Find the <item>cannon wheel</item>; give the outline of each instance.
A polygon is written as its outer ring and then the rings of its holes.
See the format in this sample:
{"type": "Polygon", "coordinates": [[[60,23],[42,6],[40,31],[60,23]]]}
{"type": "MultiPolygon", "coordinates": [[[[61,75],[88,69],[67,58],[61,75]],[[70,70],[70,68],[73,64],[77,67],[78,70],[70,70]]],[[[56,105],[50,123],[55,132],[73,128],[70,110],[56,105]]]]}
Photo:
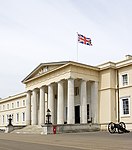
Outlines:
{"type": "Polygon", "coordinates": [[[113,122],[110,122],[108,125],[108,131],[111,133],[115,133],[116,130],[115,125],[113,122]]]}
{"type": "Polygon", "coordinates": [[[126,126],[124,122],[120,122],[119,125],[120,125],[124,128],[126,128],[126,126]]]}
{"type": "MultiPolygon", "coordinates": [[[[124,122],[120,122],[119,124],[122,128],[126,129],[126,126],[124,122]]],[[[123,133],[125,131],[123,131],[119,129],[118,128],[118,133],[123,133]]]]}

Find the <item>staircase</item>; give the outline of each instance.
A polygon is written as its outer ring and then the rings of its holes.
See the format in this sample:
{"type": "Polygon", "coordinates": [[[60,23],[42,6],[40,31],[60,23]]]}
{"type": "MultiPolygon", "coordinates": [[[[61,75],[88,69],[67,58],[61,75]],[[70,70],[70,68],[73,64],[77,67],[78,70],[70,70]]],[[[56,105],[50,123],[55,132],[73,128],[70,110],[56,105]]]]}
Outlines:
{"type": "Polygon", "coordinates": [[[21,129],[17,129],[12,131],[11,133],[25,134],[42,134],[43,132],[43,130],[41,126],[37,125],[31,125],[27,126],[21,129]]]}

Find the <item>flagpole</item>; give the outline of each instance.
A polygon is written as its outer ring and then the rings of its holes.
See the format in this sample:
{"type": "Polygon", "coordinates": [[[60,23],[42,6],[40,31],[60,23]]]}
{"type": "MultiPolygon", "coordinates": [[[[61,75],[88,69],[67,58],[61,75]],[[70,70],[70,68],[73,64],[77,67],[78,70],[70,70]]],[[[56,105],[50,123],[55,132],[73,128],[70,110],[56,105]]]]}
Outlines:
{"type": "Polygon", "coordinates": [[[78,31],[77,33],[77,63],[78,61],[78,31]]]}

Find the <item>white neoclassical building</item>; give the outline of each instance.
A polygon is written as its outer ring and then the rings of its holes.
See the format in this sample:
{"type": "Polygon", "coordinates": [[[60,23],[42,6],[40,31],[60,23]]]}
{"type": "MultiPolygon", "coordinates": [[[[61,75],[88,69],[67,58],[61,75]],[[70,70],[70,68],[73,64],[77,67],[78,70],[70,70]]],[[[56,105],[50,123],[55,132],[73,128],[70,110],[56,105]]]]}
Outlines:
{"type": "Polygon", "coordinates": [[[45,123],[45,113],[49,108],[51,112],[51,122],[54,124],[62,124],[66,123],[68,124],[83,123],[87,123],[92,120],[94,123],[98,123],[98,82],[99,84],[98,78],[99,74],[98,73],[98,68],[69,61],[65,62],[47,63],[41,64],[22,81],[26,86],[27,93],[26,118],[26,125],[31,125],[29,124],[35,125],[39,124],[40,125],[45,123]]]}
{"type": "Polygon", "coordinates": [[[42,63],[37,67],[21,82],[25,84],[26,89],[24,93],[22,93],[2,99],[0,101],[0,128],[4,127],[8,122],[7,118],[10,113],[12,116],[14,125],[43,125],[46,121],[46,113],[49,108],[51,112],[51,120],[52,124],[88,124],[86,123],[100,124],[102,129],[106,129],[109,122],[113,121],[114,122],[124,121],[127,125],[128,128],[132,129],[132,56],[127,55],[125,60],[116,63],[112,62],[105,63],[98,66],[92,66],[71,61],[44,63],[42,63]]]}

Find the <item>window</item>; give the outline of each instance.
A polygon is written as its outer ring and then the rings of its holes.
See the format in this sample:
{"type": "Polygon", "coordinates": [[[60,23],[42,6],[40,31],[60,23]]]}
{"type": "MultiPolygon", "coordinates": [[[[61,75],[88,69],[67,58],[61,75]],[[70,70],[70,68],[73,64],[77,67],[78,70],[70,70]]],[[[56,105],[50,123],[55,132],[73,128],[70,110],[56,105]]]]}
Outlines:
{"type": "Polygon", "coordinates": [[[7,109],[9,109],[9,104],[7,104],[7,109]]]}
{"type": "Polygon", "coordinates": [[[23,100],[23,106],[25,106],[25,100],[23,100]]]}
{"type": "Polygon", "coordinates": [[[74,91],[75,89],[75,96],[78,96],[79,94],[79,87],[75,87],[74,91]]]}
{"type": "Polygon", "coordinates": [[[3,105],[3,110],[5,110],[5,105],[3,105]]]}
{"type": "Polygon", "coordinates": [[[129,85],[128,84],[128,74],[123,74],[122,77],[122,82],[123,86],[129,85]]]}
{"type": "Polygon", "coordinates": [[[23,112],[22,115],[22,121],[25,121],[25,112],[23,112]]]}
{"type": "Polygon", "coordinates": [[[7,120],[6,118],[8,124],[9,121],[8,120],[8,114],[7,116],[7,120]]]}
{"type": "Polygon", "coordinates": [[[19,113],[17,113],[16,116],[16,122],[19,122],[19,113]]]}
{"type": "Polygon", "coordinates": [[[123,97],[125,98],[121,98],[120,104],[120,108],[121,116],[129,116],[130,114],[130,97],[123,97]]]}
{"type": "Polygon", "coordinates": [[[129,103],[128,99],[122,99],[123,107],[123,112],[124,116],[125,114],[129,114],[129,103]]]}
{"type": "Polygon", "coordinates": [[[5,118],[4,120],[4,114],[2,117],[2,121],[3,125],[4,123],[5,118]]]}
{"type": "Polygon", "coordinates": [[[14,108],[14,103],[12,103],[12,108],[14,108]]]}
{"type": "Polygon", "coordinates": [[[12,123],[14,120],[14,115],[12,113],[12,123]]]}
{"type": "Polygon", "coordinates": [[[17,101],[17,107],[19,107],[19,101],[17,101]]]}

